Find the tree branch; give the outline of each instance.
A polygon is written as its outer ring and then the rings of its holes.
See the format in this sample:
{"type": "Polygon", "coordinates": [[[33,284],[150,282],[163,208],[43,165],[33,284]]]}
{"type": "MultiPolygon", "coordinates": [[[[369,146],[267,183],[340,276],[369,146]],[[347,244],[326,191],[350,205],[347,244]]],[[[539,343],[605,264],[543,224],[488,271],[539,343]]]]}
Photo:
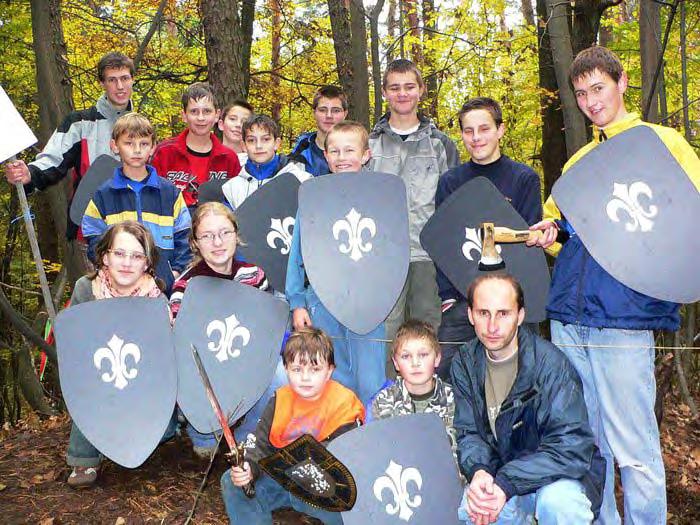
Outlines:
{"type": "Polygon", "coordinates": [[[13,307],[0,287],[0,310],[20,334],[26,338],[31,343],[39,347],[40,350],[44,351],[53,363],[57,365],[57,356],[56,349],[52,346],[46,343],[44,339],[27,324],[22,317],[13,307]]]}
{"type": "Polygon", "coordinates": [[[167,4],[167,0],[161,0],[157,10],[152,20],[148,30],[137,50],[133,61],[135,70],[138,70],[147,48],[153,36],[161,23],[163,19],[164,11],[167,4]]]}

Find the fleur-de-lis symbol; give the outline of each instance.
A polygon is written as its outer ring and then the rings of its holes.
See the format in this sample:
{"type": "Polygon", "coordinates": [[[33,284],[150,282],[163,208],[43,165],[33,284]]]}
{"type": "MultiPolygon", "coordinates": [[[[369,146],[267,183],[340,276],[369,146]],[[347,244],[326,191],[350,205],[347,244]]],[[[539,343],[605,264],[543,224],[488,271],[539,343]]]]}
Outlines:
{"type": "Polygon", "coordinates": [[[282,255],[286,255],[289,254],[291,247],[293,229],[295,225],[295,217],[287,217],[283,219],[271,218],[271,229],[266,238],[268,246],[273,249],[279,249],[282,255]],[[276,241],[281,241],[281,246],[278,247],[276,241]]]}
{"type": "Polygon", "coordinates": [[[613,183],[613,198],[608,203],[606,207],[606,211],[610,219],[614,222],[621,222],[617,212],[621,210],[627,213],[629,219],[625,224],[625,229],[629,232],[634,232],[639,229],[643,232],[648,232],[652,230],[654,223],[652,219],[658,214],[658,210],[657,206],[650,204],[646,210],[639,201],[640,195],[645,195],[650,202],[653,196],[651,188],[645,183],[640,180],[629,185],[617,183],[613,183]]]}
{"type": "Polygon", "coordinates": [[[212,340],[208,344],[208,349],[213,352],[216,352],[216,358],[221,362],[227,360],[229,356],[236,359],[241,353],[240,348],[233,348],[235,339],[240,337],[242,347],[247,345],[250,339],[250,331],[245,327],[241,325],[233,313],[223,321],[219,320],[214,320],[209,323],[207,327],[207,336],[212,337],[213,332],[219,332],[219,338],[218,343],[212,340]]]}
{"type": "Polygon", "coordinates": [[[357,261],[363,257],[363,252],[369,252],[372,248],[372,243],[363,241],[362,237],[365,230],[371,240],[376,234],[376,225],[374,220],[369,217],[363,217],[353,208],[345,215],[345,219],[337,220],[334,224],[332,229],[333,235],[336,240],[340,240],[340,236],[342,232],[346,232],[348,240],[347,244],[341,243],[339,247],[340,252],[344,254],[348,254],[352,260],[357,261]]]}
{"type": "Polygon", "coordinates": [[[102,367],[102,361],[106,359],[110,367],[110,371],[102,373],[101,380],[108,383],[113,381],[115,387],[120,390],[124,389],[128,384],[128,380],[133,379],[137,376],[138,370],[134,367],[128,368],[126,361],[127,357],[132,356],[134,366],[140,361],[140,350],[136,344],[130,343],[124,344],[124,341],[114,334],[107,344],[107,347],[102,347],[96,350],[93,357],[94,366],[100,371],[102,367]]]}
{"type": "MultiPolygon", "coordinates": [[[[482,245],[478,229],[474,228],[465,228],[465,241],[462,246],[462,253],[467,260],[473,261],[475,260],[472,256],[471,252],[476,251],[477,255],[477,259],[481,257],[482,245]]],[[[500,254],[502,249],[500,245],[496,245],[496,251],[500,254]]]]}
{"type": "Polygon", "coordinates": [[[402,520],[409,521],[414,513],[413,509],[421,505],[422,499],[418,493],[422,486],[422,477],[419,470],[413,467],[405,468],[391,460],[385,471],[387,476],[381,476],[375,480],[373,487],[373,491],[376,498],[383,503],[383,494],[384,490],[389,490],[394,499],[385,506],[385,510],[390,516],[398,513],[398,517],[402,520]],[[411,497],[408,488],[410,482],[414,482],[416,489],[416,493],[411,497]]]}

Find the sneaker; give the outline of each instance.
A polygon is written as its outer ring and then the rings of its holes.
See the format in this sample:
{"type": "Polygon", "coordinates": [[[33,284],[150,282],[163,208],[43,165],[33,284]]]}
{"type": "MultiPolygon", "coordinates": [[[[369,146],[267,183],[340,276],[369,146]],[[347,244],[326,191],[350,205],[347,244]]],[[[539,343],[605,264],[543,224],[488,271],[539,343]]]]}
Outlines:
{"type": "Polygon", "coordinates": [[[96,482],[98,473],[97,468],[91,467],[74,467],[68,479],[68,485],[74,488],[83,488],[92,486],[96,482]]]}
{"type": "Polygon", "coordinates": [[[215,447],[209,447],[193,446],[193,451],[196,456],[200,459],[205,460],[210,460],[213,453],[214,453],[215,447]]]}

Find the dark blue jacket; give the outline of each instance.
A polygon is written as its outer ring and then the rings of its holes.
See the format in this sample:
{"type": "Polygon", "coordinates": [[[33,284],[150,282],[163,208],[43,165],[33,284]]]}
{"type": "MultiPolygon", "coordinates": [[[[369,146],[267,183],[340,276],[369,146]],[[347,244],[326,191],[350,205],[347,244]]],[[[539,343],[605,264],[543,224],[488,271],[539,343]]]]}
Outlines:
{"type": "Polygon", "coordinates": [[[600,508],[605,475],[605,462],[596,446],[588,421],[581,380],[565,355],[553,344],[535,335],[523,326],[518,332],[518,374],[511,390],[503,403],[495,424],[498,441],[494,438],[489,423],[484,392],[486,361],[485,349],[479,340],[475,339],[461,347],[452,364],[452,380],[455,403],[454,427],[457,434],[457,450],[460,469],[469,481],[479,469],[491,474],[508,499],[516,495],[529,494],[560,479],[572,479],[581,482],[596,514],[600,508]]]}
{"type": "Polygon", "coordinates": [[[324,152],[316,144],[317,132],[308,132],[303,134],[298,138],[296,143],[290,154],[291,160],[304,162],[306,171],[314,176],[325,175],[330,173],[330,169],[324,155],[324,152]]]}

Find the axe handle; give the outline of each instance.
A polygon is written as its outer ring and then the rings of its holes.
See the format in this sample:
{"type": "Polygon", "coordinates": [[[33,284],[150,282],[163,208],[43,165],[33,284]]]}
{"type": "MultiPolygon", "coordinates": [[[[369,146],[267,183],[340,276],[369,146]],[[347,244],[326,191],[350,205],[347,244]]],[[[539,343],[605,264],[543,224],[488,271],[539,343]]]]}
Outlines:
{"type": "Polygon", "coordinates": [[[535,240],[542,236],[544,232],[536,230],[537,231],[523,230],[515,230],[504,227],[495,227],[495,243],[516,243],[525,242],[531,240],[535,240]]]}

